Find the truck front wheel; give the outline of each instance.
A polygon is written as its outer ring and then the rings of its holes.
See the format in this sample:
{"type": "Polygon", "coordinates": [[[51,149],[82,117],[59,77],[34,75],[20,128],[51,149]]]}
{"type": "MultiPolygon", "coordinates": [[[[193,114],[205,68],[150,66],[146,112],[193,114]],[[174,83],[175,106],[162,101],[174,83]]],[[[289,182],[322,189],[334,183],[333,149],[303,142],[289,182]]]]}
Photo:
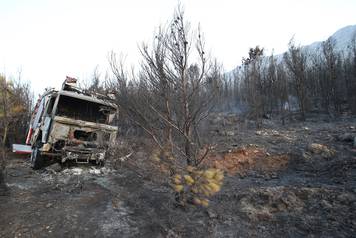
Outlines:
{"type": "Polygon", "coordinates": [[[31,154],[31,167],[35,170],[37,170],[43,167],[43,156],[41,156],[40,152],[38,147],[34,147],[31,154]]]}

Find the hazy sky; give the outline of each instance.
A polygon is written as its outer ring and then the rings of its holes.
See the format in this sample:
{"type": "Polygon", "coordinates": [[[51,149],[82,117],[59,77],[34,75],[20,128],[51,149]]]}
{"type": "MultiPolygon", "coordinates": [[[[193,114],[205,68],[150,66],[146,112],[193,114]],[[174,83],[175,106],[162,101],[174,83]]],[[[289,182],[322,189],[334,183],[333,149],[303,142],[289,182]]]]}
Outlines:
{"type": "MultiPolygon", "coordinates": [[[[169,21],[178,2],[177,0],[52,0],[0,0],[0,72],[9,76],[14,76],[21,69],[23,79],[31,82],[35,92],[41,92],[44,87],[53,86],[58,87],[67,75],[82,79],[89,78],[96,65],[103,71],[107,66],[107,53],[112,50],[126,54],[128,64],[136,64],[139,60],[138,45],[142,42],[152,39],[153,33],[159,25],[169,21]]],[[[223,64],[226,70],[231,70],[241,62],[241,58],[247,54],[248,48],[257,45],[264,47],[270,51],[274,49],[276,54],[286,50],[289,39],[295,34],[296,41],[302,44],[309,44],[315,41],[324,40],[338,29],[348,25],[356,25],[356,0],[240,0],[180,0],[185,9],[186,19],[190,20],[194,27],[200,24],[206,38],[208,48],[213,56],[217,57],[223,64]]]]}

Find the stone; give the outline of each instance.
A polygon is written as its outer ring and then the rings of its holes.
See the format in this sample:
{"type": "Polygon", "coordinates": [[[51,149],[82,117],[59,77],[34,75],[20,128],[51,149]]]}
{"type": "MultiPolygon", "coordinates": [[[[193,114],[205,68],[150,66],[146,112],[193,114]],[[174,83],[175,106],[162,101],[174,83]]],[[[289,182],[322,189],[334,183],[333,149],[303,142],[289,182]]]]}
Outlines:
{"type": "Polygon", "coordinates": [[[234,136],[235,135],[234,131],[226,131],[225,134],[227,136],[234,136]]]}
{"type": "Polygon", "coordinates": [[[314,154],[318,154],[325,158],[331,158],[335,153],[335,151],[331,149],[330,149],[325,145],[320,144],[316,143],[311,143],[310,145],[309,143],[307,150],[314,154]]]}
{"type": "Polygon", "coordinates": [[[83,169],[79,168],[73,168],[71,171],[73,175],[81,175],[83,173],[83,169]]]}
{"type": "Polygon", "coordinates": [[[255,134],[258,135],[262,135],[262,131],[256,131],[255,134]]]}
{"type": "Polygon", "coordinates": [[[89,171],[90,174],[94,174],[97,175],[101,174],[101,170],[96,168],[91,168],[89,171]]]}

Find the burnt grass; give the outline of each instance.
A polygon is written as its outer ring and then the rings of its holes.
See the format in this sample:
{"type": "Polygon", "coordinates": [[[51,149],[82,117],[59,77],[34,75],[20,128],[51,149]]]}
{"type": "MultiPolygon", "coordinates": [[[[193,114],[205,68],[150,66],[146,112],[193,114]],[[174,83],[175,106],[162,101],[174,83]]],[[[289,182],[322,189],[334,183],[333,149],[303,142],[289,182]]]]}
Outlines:
{"type": "MultiPolygon", "coordinates": [[[[212,198],[208,208],[191,206],[181,207],[176,205],[173,194],[167,183],[151,178],[143,170],[139,171],[123,163],[114,166],[111,162],[103,167],[79,166],[63,167],[56,171],[52,166],[33,172],[27,158],[19,158],[9,154],[5,178],[6,188],[2,187],[0,193],[0,237],[356,237],[356,150],[350,138],[356,136],[356,119],[346,116],[332,120],[318,116],[312,116],[305,122],[289,122],[284,126],[273,120],[265,120],[262,129],[258,130],[248,121],[241,121],[236,115],[216,114],[210,120],[207,135],[212,144],[216,144],[216,154],[229,154],[240,148],[262,151],[267,156],[259,158],[257,168],[254,161],[245,156],[248,160],[248,166],[243,164],[232,171],[227,170],[222,190],[212,198]],[[330,156],[307,149],[311,143],[323,144],[332,152],[330,156]],[[274,165],[273,159],[281,155],[288,157],[287,165],[279,166],[277,160],[274,165]],[[272,169],[267,169],[267,163],[273,165],[272,169]]],[[[137,143],[132,148],[134,152],[130,160],[134,160],[143,165],[150,155],[137,143]]]]}

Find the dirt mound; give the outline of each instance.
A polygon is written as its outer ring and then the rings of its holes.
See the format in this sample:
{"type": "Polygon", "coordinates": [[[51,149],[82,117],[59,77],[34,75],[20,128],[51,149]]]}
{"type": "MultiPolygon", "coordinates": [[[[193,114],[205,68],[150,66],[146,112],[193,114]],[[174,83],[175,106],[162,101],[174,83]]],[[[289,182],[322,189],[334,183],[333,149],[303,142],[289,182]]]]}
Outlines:
{"type": "Polygon", "coordinates": [[[275,213],[288,212],[300,212],[303,208],[305,204],[301,198],[292,191],[284,187],[267,187],[269,188],[250,189],[249,193],[241,199],[239,205],[242,212],[246,214],[248,218],[254,221],[271,219],[275,213]]]}
{"type": "Polygon", "coordinates": [[[351,237],[350,235],[354,229],[355,223],[354,221],[355,217],[354,213],[356,197],[354,193],[333,187],[327,188],[310,187],[290,186],[277,186],[273,187],[268,187],[252,188],[240,194],[241,198],[236,204],[239,210],[252,223],[270,222],[282,225],[280,231],[278,231],[279,237],[283,232],[287,232],[282,237],[290,237],[289,233],[294,232],[283,228],[283,224],[288,224],[291,228],[295,227],[310,234],[314,233],[318,237],[331,237],[330,230],[338,230],[341,237],[351,237]]]}
{"type": "Polygon", "coordinates": [[[251,147],[247,148],[242,148],[228,151],[224,153],[216,153],[207,158],[205,162],[207,165],[224,170],[231,175],[237,174],[244,175],[250,171],[265,172],[263,173],[275,172],[286,168],[290,159],[288,155],[271,155],[264,150],[258,148],[251,147]]]}

